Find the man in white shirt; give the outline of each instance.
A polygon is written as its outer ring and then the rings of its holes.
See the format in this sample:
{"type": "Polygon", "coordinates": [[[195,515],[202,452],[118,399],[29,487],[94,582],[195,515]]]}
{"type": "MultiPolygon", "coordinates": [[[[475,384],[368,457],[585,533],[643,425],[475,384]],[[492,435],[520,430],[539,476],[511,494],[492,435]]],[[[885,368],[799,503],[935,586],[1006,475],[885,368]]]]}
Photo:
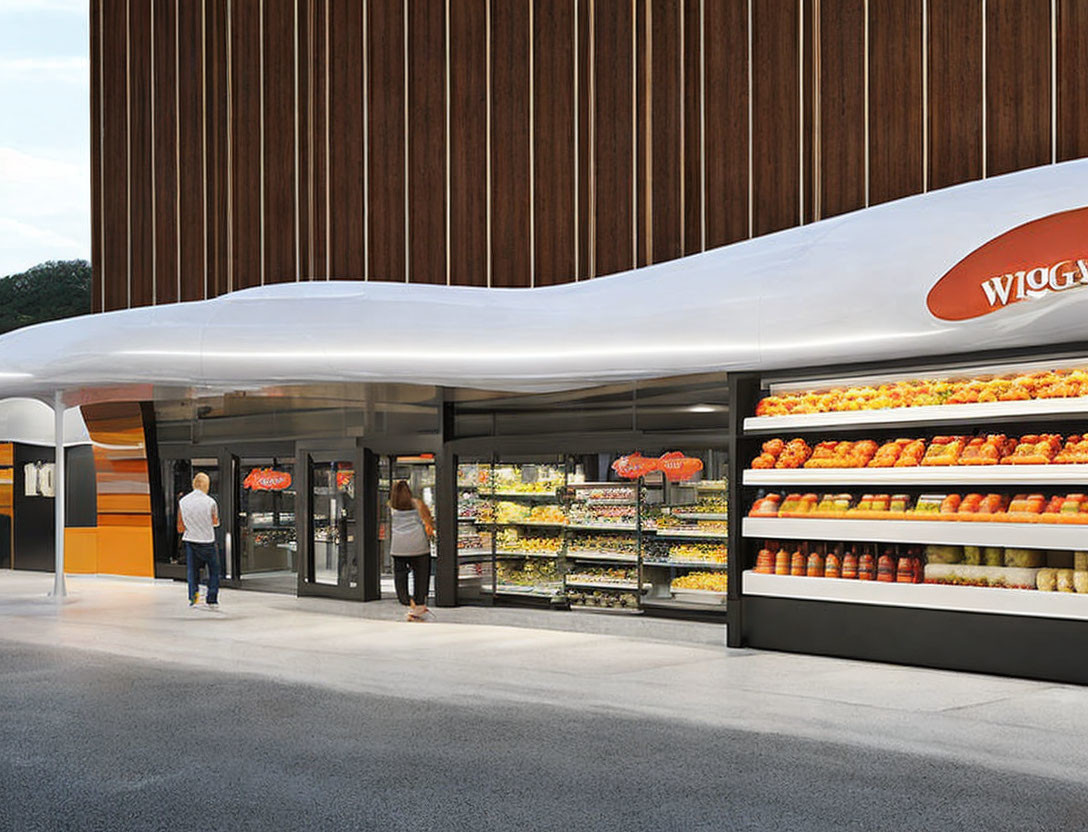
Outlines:
{"type": "Polygon", "coordinates": [[[209,609],[218,609],[219,569],[214,529],[219,525],[218,507],[215,500],[207,494],[211,482],[205,473],[198,473],[193,479],[193,490],[179,501],[178,520],[177,526],[185,546],[187,559],[188,594],[191,607],[195,607],[199,599],[199,579],[201,566],[206,564],[208,571],[208,592],[206,602],[209,609]]]}

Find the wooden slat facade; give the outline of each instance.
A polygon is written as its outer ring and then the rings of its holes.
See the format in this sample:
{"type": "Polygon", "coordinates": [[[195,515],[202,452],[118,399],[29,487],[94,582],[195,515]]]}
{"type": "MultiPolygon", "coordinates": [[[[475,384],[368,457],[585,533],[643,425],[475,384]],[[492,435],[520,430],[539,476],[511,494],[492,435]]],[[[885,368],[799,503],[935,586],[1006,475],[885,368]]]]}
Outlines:
{"type": "Polygon", "coordinates": [[[550,285],[626,270],[931,189],[1088,154],[1088,79],[1080,55],[1088,22],[1088,0],[869,0],[440,0],[430,3],[378,0],[91,0],[90,9],[93,309],[97,310],[195,299],[276,281],[343,278],[502,286],[550,285]]]}

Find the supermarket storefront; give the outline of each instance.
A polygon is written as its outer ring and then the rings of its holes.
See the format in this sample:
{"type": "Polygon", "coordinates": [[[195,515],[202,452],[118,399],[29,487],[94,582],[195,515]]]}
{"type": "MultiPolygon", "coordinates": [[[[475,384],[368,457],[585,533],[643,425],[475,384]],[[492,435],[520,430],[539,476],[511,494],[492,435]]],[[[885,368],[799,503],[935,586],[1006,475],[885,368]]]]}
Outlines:
{"type": "Polygon", "coordinates": [[[111,402],[141,402],[146,484],[130,474],[103,482],[146,489],[152,574],[178,575],[171,507],[196,469],[210,473],[229,521],[222,530],[227,576],[233,584],[369,601],[382,593],[384,494],[392,478],[407,477],[434,506],[439,528],[435,590],[438,603],[504,603],[725,617],[729,643],[1088,683],[1081,657],[1088,646],[1088,335],[1087,163],[1074,162],[951,188],[624,275],[571,286],[515,291],[356,283],[294,284],[248,290],[201,303],[127,311],[32,328],[2,339],[19,360],[0,385],[3,394],[55,394],[93,414],[111,402]],[[486,304],[489,326],[473,326],[486,304]]]}

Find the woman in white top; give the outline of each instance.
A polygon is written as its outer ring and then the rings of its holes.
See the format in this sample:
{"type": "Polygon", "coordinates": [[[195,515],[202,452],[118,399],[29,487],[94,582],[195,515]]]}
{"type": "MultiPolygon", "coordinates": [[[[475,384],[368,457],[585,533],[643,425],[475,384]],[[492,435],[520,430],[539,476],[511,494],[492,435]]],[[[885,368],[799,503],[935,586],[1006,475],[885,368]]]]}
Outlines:
{"type": "Polygon", "coordinates": [[[426,504],[414,498],[406,481],[400,480],[392,486],[389,503],[391,515],[391,553],[393,557],[395,586],[398,599],[402,605],[412,607],[406,616],[408,621],[421,621],[428,612],[426,601],[429,590],[431,564],[430,541],[434,533],[433,519],[426,504]],[[414,581],[413,592],[410,598],[408,591],[408,571],[413,571],[414,581]]]}

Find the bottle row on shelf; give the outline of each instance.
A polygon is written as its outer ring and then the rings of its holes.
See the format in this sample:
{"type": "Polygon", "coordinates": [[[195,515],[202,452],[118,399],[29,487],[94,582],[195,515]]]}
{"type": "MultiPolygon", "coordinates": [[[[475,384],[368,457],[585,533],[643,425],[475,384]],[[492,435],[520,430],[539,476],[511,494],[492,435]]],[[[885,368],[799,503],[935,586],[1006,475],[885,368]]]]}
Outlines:
{"type": "Polygon", "coordinates": [[[758,553],[753,571],[757,574],[912,584],[932,584],[1088,594],[1088,552],[1013,548],[933,545],[921,546],[881,546],[877,544],[766,541],[758,553]]]}
{"type": "Polygon", "coordinates": [[[754,500],[749,517],[852,519],[893,519],[897,520],[1036,523],[1053,524],[1088,524],[1088,496],[1082,493],[1056,494],[1048,497],[1041,493],[1007,495],[972,493],[922,494],[916,497],[906,494],[862,494],[856,497],[849,493],[830,494],[792,493],[783,498],[780,494],[772,493],[754,500]]]}
{"type": "Polygon", "coordinates": [[[999,433],[975,436],[936,436],[929,440],[918,438],[901,438],[881,443],[868,439],[856,441],[822,441],[813,446],[800,437],[785,441],[779,437],[762,443],[761,452],[751,463],[751,469],[798,469],[902,468],[992,465],[1052,465],[1088,464],[1088,434],[1025,434],[1016,439],[999,433]]]}

